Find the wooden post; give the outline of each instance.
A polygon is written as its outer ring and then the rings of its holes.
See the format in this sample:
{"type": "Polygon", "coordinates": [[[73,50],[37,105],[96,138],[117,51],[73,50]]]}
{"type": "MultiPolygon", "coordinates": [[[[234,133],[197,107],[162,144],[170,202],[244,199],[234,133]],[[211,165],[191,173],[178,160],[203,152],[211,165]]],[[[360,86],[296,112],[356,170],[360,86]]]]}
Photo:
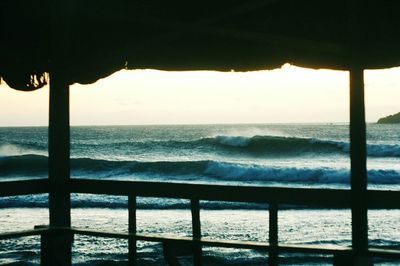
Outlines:
{"type": "MultiPolygon", "coordinates": [[[[63,73],[58,71],[51,72],[50,80],[49,137],[48,143],[49,147],[49,181],[50,185],[49,200],[49,206],[50,226],[55,227],[70,227],[71,223],[70,210],[70,194],[68,189],[70,174],[70,137],[69,114],[69,85],[63,73]]],[[[42,240],[49,243],[42,244],[43,252],[41,264],[46,266],[51,265],[67,266],[71,265],[71,252],[72,234],[64,230],[62,233],[49,235],[42,240]]]]}
{"type": "Polygon", "coordinates": [[[364,85],[363,70],[360,68],[354,68],[350,70],[350,147],[351,169],[351,186],[352,208],[352,244],[356,256],[365,256],[368,248],[368,223],[366,198],[367,182],[366,153],[366,133],[365,116],[364,93],[364,85]]]}
{"type": "Polygon", "coordinates": [[[277,248],[276,248],[278,244],[278,206],[276,203],[272,202],[270,203],[269,204],[269,241],[270,247],[268,265],[273,266],[279,265],[278,264],[278,255],[277,248]]]}
{"type": "MultiPolygon", "coordinates": [[[[70,166],[70,138],[69,103],[69,76],[68,72],[69,66],[68,62],[69,52],[69,0],[50,0],[51,9],[50,16],[51,23],[50,32],[51,36],[50,63],[50,86],[49,109],[49,134],[48,138],[49,154],[49,182],[50,186],[49,199],[50,226],[55,227],[70,227],[71,223],[70,210],[70,195],[69,190],[70,166]]],[[[72,235],[66,231],[62,233],[53,234],[45,239],[51,242],[43,245],[44,249],[42,259],[42,265],[71,265],[71,251],[72,235]]]]}
{"type": "Polygon", "coordinates": [[[367,171],[366,162],[367,158],[366,147],[366,134],[365,113],[364,90],[364,75],[363,58],[367,55],[363,52],[365,31],[363,15],[365,16],[364,8],[365,4],[362,0],[351,0],[348,2],[349,14],[349,41],[350,97],[350,148],[351,170],[351,194],[352,206],[351,210],[352,216],[352,245],[354,254],[352,265],[368,265],[372,264],[371,259],[367,258],[368,244],[368,210],[366,202],[367,182],[367,171]]]}
{"type": "MultiPolygon", "coordinates": [[[[136,234],[136,196],[129,196],[128,199],[128,232],[131,234],[136,234]]],[[[129,251],[129,265],[131,266],[136,265],[136,258],[137,250],[136,241],[136,237],[130,236],[128,241],[129,251]]]]}
{"type": "Polygon", "coordinates": [[[202,248],[200,243],[198,242],[201,238],[201,230],[200,215],[200,211],[199,200],[197,199],[191,199],[191,205],[192,225],[192,230],[193,238],[198,241],[193,242],[193,246],[194,258],[193,258],[195,266],[199,266],[202,265],[202,248]]]}

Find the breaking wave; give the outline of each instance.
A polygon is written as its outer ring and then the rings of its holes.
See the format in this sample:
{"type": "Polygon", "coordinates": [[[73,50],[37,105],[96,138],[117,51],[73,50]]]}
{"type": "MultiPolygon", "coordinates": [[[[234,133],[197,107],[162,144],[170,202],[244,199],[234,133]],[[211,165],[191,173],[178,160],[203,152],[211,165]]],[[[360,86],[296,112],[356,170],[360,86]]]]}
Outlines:
{"type": "MultiPolygon", "coordinates": [[[[218,136],[211,139],[203,139],[203,141],[211,141],[216,145],[245,150],[243,151],[277,154],[296,154],[300,155],[303,153],[315,153],[319,154],[328,153],[341,153],[348,154],[350,149],[349,142],[339,141],[324,140],[308,138],[284,137],[276,136],[255,136],[251,137],[235,136],[218,136]]],[[[368,155],[372,157],[400,157],[400,145],[368,144],[367,149],[368,155]]]]}
{"type": "MultiPolygon", "coordinates": [[[[286,156],[301,156],[308,153],[320,154],[341,154],[345,155],[349,154],[350,147],[349,142],[341,141],[324,140],[308,138],[273,136],[257,136],[252,137],[238,136],[219,136],[186,141],[171,140],[165,141],[145,141],[137,142],[133,141],[127,142],[120,142],[104,143],[99,145],[110,146],[117,148],[128,148],[141,150],[145,151],[179,149],[186,149],[201,150],[202,152],[217,153],[235,154],[235,153],[255,155],[286,156]]],[[[400,145],[378,144],[369,144],[367,148],[368,156],[375,157],[400,157],[400,145]]],[[[94,146],[94,144],[79,144],[81,145],[94,146]]]]}
{"type": "MultiPolygon", "coordinates": [[[[253,164],[243,164],[208,160],[200,161],[160,161],[152,162],[130,161],[118,161],[100,160],[85,158],[75,158],[71,160],[71,166],[72,176],[79,177],[97,178],[118,177],[118,176],[138,178],[142,180],[180,181],[197,180],[201,182],[214,182],[257,183],[261,184],[272,183],[328,184],[348,184],[349,180],[349,169],[337,169],[324,167],[316,168],[309,168],[268,166],[253,164]]],[[[23,155],[19,156],[14,156],[4,157],[0,159],[0,176],[31,176],[46,175],[48,164],[48,157],[39,155],[23,155]]],[[[368,171],[369,183],[376,184],[398,184],[400,181],[400,172],[393,170],[385,170],[373,169],[368,171]]]]}

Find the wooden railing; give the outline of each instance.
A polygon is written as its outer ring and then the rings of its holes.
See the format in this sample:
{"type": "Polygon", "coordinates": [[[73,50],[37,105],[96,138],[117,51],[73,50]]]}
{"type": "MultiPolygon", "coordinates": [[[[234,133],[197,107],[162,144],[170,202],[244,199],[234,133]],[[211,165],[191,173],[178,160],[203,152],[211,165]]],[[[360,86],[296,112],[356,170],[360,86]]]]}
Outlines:
{"type": "MultiPolygon", "coordinates": [[[[287,252],[321,254],[328,254],[333,255],[334,265],[340,265],[350,259],[353,248],[340,246],[332,247],[278,244],[278,210],[281,205],[290,205],[320,208],[351,208],[351,191],[340,189],[283,188],[273,187],[190,184],[151,182],[72,179],[68,183],[68,192],[74,193],[118,195],[128,197],[129,223],[128,233],[108,232],[82,229],[70,227],[53,227],[45,226],[37,227],[33,230],[7,233],[0,234],[0,239],[13,238],[34,235],[42,235],[42,259],[46,254],[46,243],[53,234],[60,233],[72,236],[76,234],[82,235],[128,239],[129,245],[129,263],[134,266],[136,259],[136,241],[144,241],[161,242],[165,244],[184,243],[193,248],[194,265],[202,265],[202,246],[263,250],[269,253],[268,265],[278,265],[279,252],[287,252]],[[226,240],[217,240],[202,238],[201,232],[200,200],[257,203],[267,203],[269,207],[269,243],[248,241],[226,240]],[[136,197],[160,197],[184,199],[190,200],[192,219],[192,237],[169,237],[136,233],[136,197]]],[[[36,180],[5,182],[1,182],[0,197],[19,195],[45,193],[49,192],[49,181],[45,179],[36,180]]],[[[369,209],[400,209],[400,191],[367,190],[366,203],[369,209]]],[[[388,257],[400,259],[400,250],[369,248],[366,256],[388,257]]]]}

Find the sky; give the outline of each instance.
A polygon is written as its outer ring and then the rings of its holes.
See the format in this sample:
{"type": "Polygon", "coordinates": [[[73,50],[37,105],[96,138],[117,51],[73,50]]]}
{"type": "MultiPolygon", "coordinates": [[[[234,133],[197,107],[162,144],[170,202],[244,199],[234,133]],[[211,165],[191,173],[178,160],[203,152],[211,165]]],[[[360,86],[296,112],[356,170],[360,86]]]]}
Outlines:
{"type": "MultiPolygon", "coordinates": [[[[286,64],[282,68],[269,71],[245,72],[219,72],[205,71],[183,72],[171,72],[151,70],[122,70],[91,85],[73,84],[70,89],[71,101],[71,125],[134,125],[157,124],[209,124],[232,123],[332,123],[349,121],[349,97],[348,72],[340,71],[306,69],[286,64]]],[[[0,86],[0,126],[44,126],[48,124],[48,86],[33,92],[22,92],[10,89],[3,81],[0,86]]],[[[400,67],[390,69],[365,71],[366,111],[366,121],[375,122],[380,117],[400,112],[400,67]]]]}

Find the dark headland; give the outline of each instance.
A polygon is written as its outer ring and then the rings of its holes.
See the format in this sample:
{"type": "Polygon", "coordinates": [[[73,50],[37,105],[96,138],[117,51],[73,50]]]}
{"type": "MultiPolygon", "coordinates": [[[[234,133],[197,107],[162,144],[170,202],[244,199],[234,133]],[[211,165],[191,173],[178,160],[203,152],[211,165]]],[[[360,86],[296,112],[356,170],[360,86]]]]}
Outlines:
{"type": "Polygon", "coordinates": [[[393,115],[390,115],[379,119],[377,123],[380,124],[395,124],[400,123],[400,112],[393,115]]]}

